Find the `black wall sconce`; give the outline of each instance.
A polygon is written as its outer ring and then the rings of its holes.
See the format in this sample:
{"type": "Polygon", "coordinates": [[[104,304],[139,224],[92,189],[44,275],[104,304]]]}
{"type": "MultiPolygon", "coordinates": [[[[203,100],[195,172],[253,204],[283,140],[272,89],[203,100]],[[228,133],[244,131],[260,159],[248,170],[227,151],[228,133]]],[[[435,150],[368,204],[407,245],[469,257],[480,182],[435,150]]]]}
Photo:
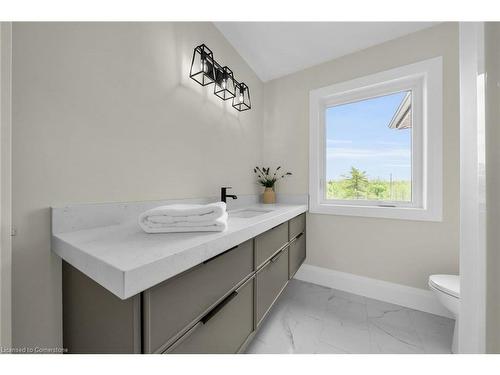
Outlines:
{"type": "Polygon", "coordinates": [[[203,44],[195,48],[192,61],[190,73],[190,78],[191,78],[203,86],[211,84],[215,79],[215,75],[213,54],[211,50],[203,44]]]}
{"type": "Polygon", "coordinates": [[[215,61],[213,53],[205,44],[201,44],[194,49],[190,73],[190,77],[201,85],[206,86],[214,83],[214,94],[223,100],[233,99],[232,106],[239,111],[249,110],[251,107],[249,89],[247,85],[236,80],[232,71],[228,66],[223,67],[215,61]]]}
{"type": "Polygon", "coordinates": [[[236,94],[233,100],[232,106],[238,110],[239,111],[243,111],[247,110],[251,108],[250,98],[248,86],[247,85],[243,83],[239,83],[236,89],[236,94]]]}
{"type": "Polygon", "coordinates": [[[227,67],[223,67],[222,70],[216,69],[216,78],[214,88],[214,94],[224,100],[227,100],[235,97],[235,89],[233,72],[227,67]]]}

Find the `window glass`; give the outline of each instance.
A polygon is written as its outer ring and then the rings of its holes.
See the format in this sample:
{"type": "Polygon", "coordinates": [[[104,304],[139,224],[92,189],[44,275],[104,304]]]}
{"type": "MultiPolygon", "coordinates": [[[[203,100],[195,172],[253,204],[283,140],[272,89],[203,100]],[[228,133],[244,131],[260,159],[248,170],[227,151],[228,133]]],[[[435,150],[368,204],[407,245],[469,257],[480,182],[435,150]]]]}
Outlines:
{"type": "Polygon", "coordinates": [[[412,202],[412,102],[411,91],[403,91],[390,94],[339,105],[328,107],[325,114],[326,154],[325,172],[326,176],[325,198],[331,200],[363,200],[392,202],[412,202]]]}

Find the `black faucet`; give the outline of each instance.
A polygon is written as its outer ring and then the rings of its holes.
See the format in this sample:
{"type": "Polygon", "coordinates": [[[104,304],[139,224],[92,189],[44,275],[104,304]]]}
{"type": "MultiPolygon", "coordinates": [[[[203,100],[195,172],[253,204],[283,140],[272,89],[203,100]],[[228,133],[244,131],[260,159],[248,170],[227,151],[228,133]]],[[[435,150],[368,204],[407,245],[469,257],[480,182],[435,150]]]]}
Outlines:
{"type": "Polygon", "coordinates": [[[222,187],[221,190],[221,200],[222,202],[226,202],[227,198],[237,199],[237,196],[235,195],[228,195],[227,193],[227,189],[231,189],[233,187],[222,187]]]}

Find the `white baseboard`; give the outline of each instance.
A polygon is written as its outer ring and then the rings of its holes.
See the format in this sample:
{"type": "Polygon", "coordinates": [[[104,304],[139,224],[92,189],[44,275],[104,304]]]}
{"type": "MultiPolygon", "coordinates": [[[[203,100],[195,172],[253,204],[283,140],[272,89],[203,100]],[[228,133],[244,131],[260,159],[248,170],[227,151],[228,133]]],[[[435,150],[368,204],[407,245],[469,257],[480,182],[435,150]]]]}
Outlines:
{"type": "Polygon", "coordinates": [[[300,280],[331,288],[340,290],[394,304],[446,317],[453,318],[452,314],[440,304],[432,291],[365,277],[306,264],[303,264],[293,278],[300,280]]]}

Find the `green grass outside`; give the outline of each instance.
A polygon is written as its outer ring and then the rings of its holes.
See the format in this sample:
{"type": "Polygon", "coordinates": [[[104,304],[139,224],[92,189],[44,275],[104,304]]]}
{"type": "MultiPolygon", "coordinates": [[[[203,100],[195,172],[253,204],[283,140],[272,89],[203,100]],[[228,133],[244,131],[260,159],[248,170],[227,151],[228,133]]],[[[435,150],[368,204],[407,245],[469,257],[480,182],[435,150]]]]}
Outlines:
{"type": "Polygon", "coordinates": [[[411,192],[411,182],[402,180],[390,181],[378,179],[367,179],[357,191],[353,191],[351,181],[347,179],[331,180],[327,182],[327,199],[337,199],[344,200],[353,199],[372,200],[395,201],[411,201],[412,197],[411,192]]]}

